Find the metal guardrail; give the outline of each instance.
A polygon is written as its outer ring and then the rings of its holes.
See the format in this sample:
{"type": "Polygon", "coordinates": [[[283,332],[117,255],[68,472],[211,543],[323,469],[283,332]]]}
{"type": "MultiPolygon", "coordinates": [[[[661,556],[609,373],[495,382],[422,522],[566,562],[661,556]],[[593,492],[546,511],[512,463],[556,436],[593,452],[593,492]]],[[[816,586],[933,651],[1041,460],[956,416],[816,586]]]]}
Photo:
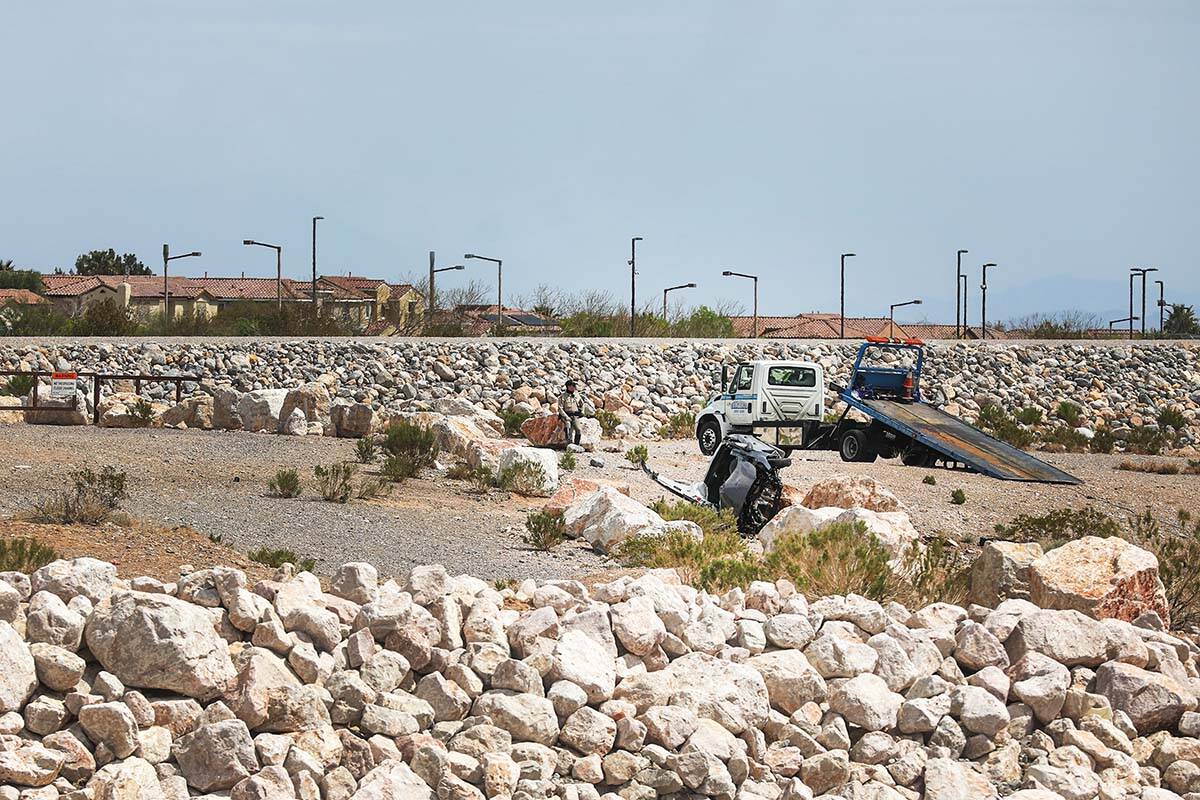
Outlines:
{"type": "MultiPolygon", "coordinates": [[[[139,394],[143,383],[173,383],[175,387],[175,400],[178,404],[182,398],[182,386],[184,382],[201,383],[201,377],[193,375],[169,375],[135,374],[88,372],[76,372],[76,378],[91,378],[93,404],[92,423],[98,426],[100,417],[100,393],[102,382],[118,380],[132,380],[134,384],[134,393],[139,394]]],[[[0,370],[0,376],[30,376],[34,378],[31,405],[0,405],[0,411],[46,411],[65,410],[64,406],[38,405],[40,378],[53,376],[55,372],[38,371],[0,370]]],[[[70,410],[78,410],[78,391],[72,394],[70,410]]]]}

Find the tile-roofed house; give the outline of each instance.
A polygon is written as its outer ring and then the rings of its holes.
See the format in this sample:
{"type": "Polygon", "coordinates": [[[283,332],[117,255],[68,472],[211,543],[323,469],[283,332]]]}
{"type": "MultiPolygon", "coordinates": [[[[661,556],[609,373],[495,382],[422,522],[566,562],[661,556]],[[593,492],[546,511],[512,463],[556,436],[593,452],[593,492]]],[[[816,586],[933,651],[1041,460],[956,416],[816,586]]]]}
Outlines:
{"type": "Polygon", "coordinates": [[[0,289],[0,307],[7,304],[24,305],[47,304],[51,301],[28,289],[0,289]]]}
{"type": "MultiPolygon", "coordinates": [[[[793,339],[835,339],[841,336],[841,319],[838,314],[820,313],[808,313],[789,317],[762,316],[758,317],[758,334],[760,338],[793,339]]],[[[891,325],[888,318],[860,317],[845,317],[845,338],[861,339],[866,337],[890,335],[897,338],[906,338],[910,335],[903,326],[898,323],[891,325]]],[[[754,318],[750,316],[731,317],[737,337],[748,338],[753,335],[754,318]]]]}

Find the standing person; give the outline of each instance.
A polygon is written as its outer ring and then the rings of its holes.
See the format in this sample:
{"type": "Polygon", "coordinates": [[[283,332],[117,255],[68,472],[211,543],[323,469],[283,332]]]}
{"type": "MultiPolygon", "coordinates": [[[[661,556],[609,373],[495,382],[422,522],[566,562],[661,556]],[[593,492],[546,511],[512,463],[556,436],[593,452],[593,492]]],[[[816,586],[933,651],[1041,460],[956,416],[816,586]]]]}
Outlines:
{"type": "Polygon", "coordinates": [[[566,427],[566,436],[567,444],[579,444],[581,440],[581,431],[579,420],[584,414],[584,405],[581,397],[576,390],[576,384],[574,380],[568,380],[565,385],[565,390],[558,400],[559,415],[566,427]]]}

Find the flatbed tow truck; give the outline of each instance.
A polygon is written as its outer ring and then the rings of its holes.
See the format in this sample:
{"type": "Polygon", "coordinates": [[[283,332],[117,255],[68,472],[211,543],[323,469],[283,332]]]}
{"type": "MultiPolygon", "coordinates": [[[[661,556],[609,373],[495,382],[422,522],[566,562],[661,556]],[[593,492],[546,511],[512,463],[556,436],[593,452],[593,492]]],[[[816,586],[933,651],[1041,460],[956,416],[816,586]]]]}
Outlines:
{"type": "Polygon", "coordinates": [[[800,430],[800,443],[775,441],[782,450],[835,450],[847,462],[870,462],[878,458],[900,458],[905,465],[970,470],[999,479],[1060,484],[1080,484],[1080,479],[1002,441],[923,401],[920,382],[925,352],[921,340],[870,337],[859,347],[847,386],[832,386],[846,408],[836,421],[826,421],[824,411],[825,384],[824,371],[818,363],[801,361],[755,361],[738,364],[732,381],[722,378],[722,391],[697,415],[696,434],[701,451],[708,456],[716,452],[723,438],[731,434],[754,434],[757,429],[800,430]],[[889,353],[901,366],[882,366],[866,362],[889,353]],[[851,409],[866,420],[851,418],[851,409]]]}

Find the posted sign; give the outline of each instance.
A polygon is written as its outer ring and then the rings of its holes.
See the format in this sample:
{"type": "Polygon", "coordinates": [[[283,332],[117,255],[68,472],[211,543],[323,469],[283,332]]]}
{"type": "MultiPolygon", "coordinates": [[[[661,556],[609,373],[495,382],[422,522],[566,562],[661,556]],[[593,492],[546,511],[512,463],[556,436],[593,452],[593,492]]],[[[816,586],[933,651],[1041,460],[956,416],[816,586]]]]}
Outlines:
{"type": "Polygon", "coordinates": [[[52,374],[51,387],[51,398],[70,398],[74,397],[76,391],[77,373],[73,372],[56,372],[52,374]]]}

